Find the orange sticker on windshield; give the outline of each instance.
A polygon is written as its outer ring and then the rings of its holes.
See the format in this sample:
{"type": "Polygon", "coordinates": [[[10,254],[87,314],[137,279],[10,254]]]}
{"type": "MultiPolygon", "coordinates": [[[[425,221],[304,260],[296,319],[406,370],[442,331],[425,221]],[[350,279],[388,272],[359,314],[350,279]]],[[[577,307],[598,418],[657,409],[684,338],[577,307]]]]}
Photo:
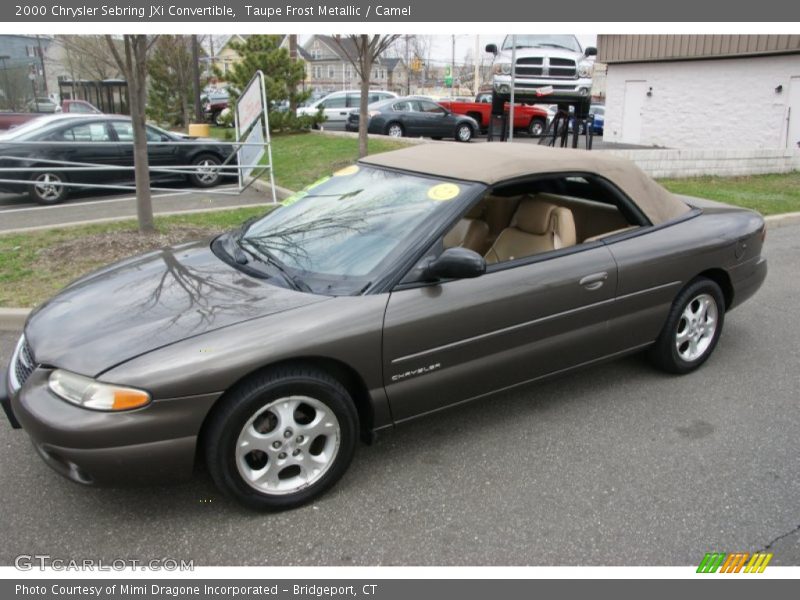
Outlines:
{"type": "Polygon", "coordinates": [[[355,174],[359,171],[359,167],[356,165],[351,165],[340,170],[334,173],[334,176],[347,176],[355,174]]]}
{"type": "Polygon", "coordinates": [[[444,183],[433,186],[429,189],[427,195],[429,199],[436,201],[449,201],[459,195],[460,189],[458,185],[450,183],[444,183]]]}

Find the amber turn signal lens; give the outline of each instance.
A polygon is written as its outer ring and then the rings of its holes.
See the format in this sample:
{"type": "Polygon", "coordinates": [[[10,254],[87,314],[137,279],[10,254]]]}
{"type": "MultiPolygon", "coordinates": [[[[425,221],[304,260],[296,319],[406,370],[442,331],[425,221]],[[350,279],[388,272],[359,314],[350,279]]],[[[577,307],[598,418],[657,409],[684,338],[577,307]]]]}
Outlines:
{"type": "Polygon", "coordinates": [[[137,390],[125,389],[114,390],[114,398],[111,410],[127,410],[137,408],[144,406],[150,402],[150,398],[148,394],[137,390]]]}

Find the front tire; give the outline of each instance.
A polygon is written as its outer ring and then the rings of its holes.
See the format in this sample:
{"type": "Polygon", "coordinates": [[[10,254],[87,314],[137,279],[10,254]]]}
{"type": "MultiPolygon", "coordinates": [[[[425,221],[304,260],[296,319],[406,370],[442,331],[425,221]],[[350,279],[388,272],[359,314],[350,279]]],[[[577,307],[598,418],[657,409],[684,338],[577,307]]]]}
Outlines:
{"type": "Polygon", "coordinates": [[[189,179],[194,186],[204,188],[212,187],[220,183],[221,177],[221,173],[219,167],[222,163],[219,157],[211,154],[203,154],[193,159],[191,165],[197,169],[189,175],[189,179]]]}
{"type": "Polygon", "coordinates": [[[455,138],[457,141],[466,143],[471,141],[474,134],[473,129],[469,124],[463,123],[456,127],[455,138]]]}
{"type": "Polygon", "coordinates": [[[404,136],[404,130],[401,124],[395,122],[387,125],[386,130],[386,135],[393,137],[399,138],[404,136]]]}
{"type": "Polygon", "coordinates": [[[686,374],[700,367],[709,357],[715,348],[724,325],[725,304],[724,297],[718,284],[709,279],[701,277],[689,283],[676,298],[669,313],[665,324],[659,336],[649,352],[650,358],[655,365],[665,371],[676,374],[686,374]]]}
{"type": "Polygon", "coordinates": [[[335,484],[345,472],[353,457],[358,435],[358,417],[351,397],[339,382],[325,373],[311,368],[288,367],[254,376],[232,390],[210,416],[204,439],[206,459],[210,474],[220,489],[243,504],[255,509],[278,510],[298,507],[317,497],[335,484]]]}
{"type": "Polygon", "coordinates": [[[29,198],[36,203],[43,205],[54,205],[62,202],[68,197],[68,187],[59,184],[67,181],[64,175],[57,172],[36,172],[30,177],[34,184],[30,185],[28,192],[29,198]]]}

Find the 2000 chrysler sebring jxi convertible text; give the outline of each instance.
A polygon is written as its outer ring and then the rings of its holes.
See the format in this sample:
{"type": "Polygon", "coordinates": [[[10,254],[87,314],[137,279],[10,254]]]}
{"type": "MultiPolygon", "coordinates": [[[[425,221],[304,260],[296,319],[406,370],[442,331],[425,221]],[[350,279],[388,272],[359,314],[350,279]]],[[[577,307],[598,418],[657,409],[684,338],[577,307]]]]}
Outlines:
{"type": "Polygon", "coordinates": [[[515,144],[447,145],[429,144],[369,157],[303,190],[262,218],[212,240],[173,247],[128,259],[76,281],[30,315],[0,391],[10,419],[21,424],[46,462],[74,481],[85,483],[173,478],[191,473],[196,454],[204,457],[218,487],[256,509],[298,506],[328,489],[345,472],[359,438],[441,408],[603,359],[647,348],[656,366],[681,374],[699,367],[714,350],[727,312],[753,295],[765,279],[764,221],[757,213],[670,194],[629,162],[599,154],[515,144]]]}

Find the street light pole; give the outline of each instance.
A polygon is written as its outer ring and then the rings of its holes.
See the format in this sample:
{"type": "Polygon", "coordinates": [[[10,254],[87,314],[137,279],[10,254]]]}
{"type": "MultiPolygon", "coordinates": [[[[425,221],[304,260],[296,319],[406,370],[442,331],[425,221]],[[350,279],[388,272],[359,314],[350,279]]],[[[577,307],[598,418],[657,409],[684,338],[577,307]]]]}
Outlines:
{"type": "Polygon", "coordinates": [[[514,134],[515,90],[515,78],[516,56],[516,36],[512,34],[512,45],[511,68],[511,82],[510,101],[509,122],[508,126],[509,128],[508,141],[513,143],[514,134]]]}

